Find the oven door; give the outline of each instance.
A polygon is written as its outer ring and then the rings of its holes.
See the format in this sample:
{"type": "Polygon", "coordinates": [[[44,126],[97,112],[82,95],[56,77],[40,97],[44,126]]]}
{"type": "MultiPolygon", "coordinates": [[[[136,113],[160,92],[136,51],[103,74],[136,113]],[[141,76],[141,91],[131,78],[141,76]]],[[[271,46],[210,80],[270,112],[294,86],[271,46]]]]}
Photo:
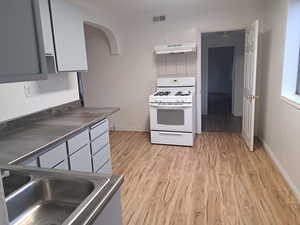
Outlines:
{"type": "Polygon", "coordinates": [[[164,131],[193,132],[193,111],[192,104],[180,105],[163,105],[157,104],[153,103],[155,104],[150,104],[150,122],[151,130],[156,131],[164,131]]]}

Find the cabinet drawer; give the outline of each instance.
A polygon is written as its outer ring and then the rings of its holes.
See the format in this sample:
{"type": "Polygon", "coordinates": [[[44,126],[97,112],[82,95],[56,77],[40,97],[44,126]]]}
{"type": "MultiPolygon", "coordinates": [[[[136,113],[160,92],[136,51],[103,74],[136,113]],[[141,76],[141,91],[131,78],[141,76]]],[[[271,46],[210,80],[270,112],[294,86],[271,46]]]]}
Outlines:
{"type": "Polygon", "coordinates": [[[81,149],[70,157],[70,166],[71,170],[75,171],[88,172],[92,172],[92,166],[90,149],[90,145],[87,145],[81,149]]]}
{"type": "Polygon", "coordinates": [[[96,173],[113,174],[112,173],[112,163],[111,160],[107,161],[103,167],[99,169],[96,173]]]}
{"type": "Polygon", "coordinates": [[[40,161],[40,164],[41,168],[52,168],[56,165],[63,160],[65,160],[67,157],[67,153],[66,144],[64,143],[56,147],[39,157],[40,161]]]}
{"type": "Polygon", "coordinates": [[[89,143],[89,131],[87,128],[86,130],[80,133],[68,140],[68,144],[69,154],[71,154],[73,153],[88,143],[89,143]]]}
{"type": "Polygon", "coordinates": [[[55,166],[54,169],[69,170],[68,162],[69,161],[65,160],[64,161],[55,166]]]}
{"type": "Polygon", "coordinates": [[[38,167],[38,163],[37,159],[34,159],[34,160],[27,162],[26,162],[23,164],[22,165],[30,167],[36,167],[37,168],[38,167]]]}
{"type": "Polygon", "coordinates": [[[165,144],[183,146],[193,146],[194,140],[194,135],[191,133],[170,132],[151,131],[151,143],[154,144],[165,144]]]}
{"type": "Polygon", "coordinates": [[[91,127],[91,131],[90,132],[91,136],[91,140],[93,140],[98,137],[104,133],[108,131],[108,120],[106,119],[103,121],[102,121],[99,123],[91,127]]]}
{"type": "Polygon", "coordinates": [[[106,133],[105,133],[101,136],[97,138],[93,141],[92,142],[91,144],[92,148],[92,154],[94,154],[104,147],[106,145],[109,143],[109,135],[107,131],[106,133]]]}
{"type": "Polygon", "coordinates": [[[107,145],[96,154],[92,157],[93,161],[94,171],[96,171],[100,169],[102,167],[103,167],[106,162],[111,159],[110,151],[110,147],[111,146],[107,145]]]}

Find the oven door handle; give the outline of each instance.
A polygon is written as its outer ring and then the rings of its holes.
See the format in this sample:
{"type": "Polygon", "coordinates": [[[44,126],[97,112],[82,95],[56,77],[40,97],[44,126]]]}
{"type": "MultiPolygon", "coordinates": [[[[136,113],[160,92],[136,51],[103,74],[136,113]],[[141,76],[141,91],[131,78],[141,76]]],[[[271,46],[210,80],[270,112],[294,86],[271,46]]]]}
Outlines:
{"type": "Polygon", "coordinates": [[[183,134],[182,133],[170,132],[160,132],[158,133],[162,135],[175,136],[182,136],[183,134]]]}
{"type": "Polygon", "coordinates": [[[190,105],[164,105],[150,104],[150,107],[160,108],[164,109],[164,108],[168,109],[169,108],[177,109],[188,108],[192,108],[192,107],[191,103],[190,105]]]}

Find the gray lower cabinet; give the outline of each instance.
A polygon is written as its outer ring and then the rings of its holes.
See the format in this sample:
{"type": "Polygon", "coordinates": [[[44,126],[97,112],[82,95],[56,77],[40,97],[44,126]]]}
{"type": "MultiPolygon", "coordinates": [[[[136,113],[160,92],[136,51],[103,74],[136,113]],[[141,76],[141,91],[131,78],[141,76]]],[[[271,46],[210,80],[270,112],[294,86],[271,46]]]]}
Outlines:
{"type": "Polygon", "coordinates": [[[89,134],[89,129],[85,129],[87,130],[82,131],[71,138],[67,141],[69,154],[70,155],[72,154],[84,146],[90,143],[89,134]]]}
{"type": "Polygon", "coordinates": [[[90,145],[86,145],[86,146],[79,150],[69,157],[70,159],[70,166],[71,170],[75,171],[88,172],[93,172],[92,166],[90,149],[90,145]]]}
{"type": "Polygon", "coordinates": [[[0,27],[1,31],[0,40],[0,83],[47,79],[46,71],[47,71],[43,41],[42,30],[39,8],[39,0],[0,0],[0,27]]]}
{"type": "Polygon", "coordinates": [[[65,160],[61,162],[54,167],[53,166],[54,169],[69,170],[68,160],[65,160]]]}
{"type": "Polygon", "coordinates": [[[98,171],[107,163],[105,162],[111,161],[110,148],[109,144],[107,144],[107,145],[94,155],[93,154],[92,159],[94,167],[94,171],[98,171]]]}
{"type": "MultiPolygon", "coordinates": [[[[55,168],[64,161],[67,161],[68,157],[67,154],[67,150],[66,143],[63,143],[50,150],[44,154],[39,157],[40,165],[41,168],[55,168]]],[[[67,167],[66,169],[68,169],[67,167]]]]}
{"type": "Polygon", "coordinates": [[[35,160],[31,160],[24,163],[22,165],[30,167],[37,167],[35,168],[39,167],[38,164],[38,159],[33,159],[35,160]]]}
{"type": "MultiPolygon", "coordinates": [[[[112,174],[112,164],[109,140],[108,121],[104,120],[97,124],[76,134],[64,143],[60,144],[44,153],[43,155],[39,156],[39,161],[40,167],[45,168],[63,169],[67,170],[69,169],[74,171],[89,172],[109,174],[112,174]]],[[[94,223],[94,225],[122,225],[122,219],[121,196],[120,189],[114,195],[100,214],[94,223]]],[[[38,167],[38,160],[36,159],[24,163],[24,165],[38,167]]]]}
{"type": "Polygon", "coordinates": [[[112,174],[113,170],[112,172],[112,164],[111,160],[109,160],[99,169],[98,169],[96,173],[111,174],[112,174]]]}
{"type": "Polygon", "coordinates": [[[122,214],[121,197],[121,193],[119,189],[114,195],[106,206],[96,220],[93,225],[122,225],[122,214]]]}

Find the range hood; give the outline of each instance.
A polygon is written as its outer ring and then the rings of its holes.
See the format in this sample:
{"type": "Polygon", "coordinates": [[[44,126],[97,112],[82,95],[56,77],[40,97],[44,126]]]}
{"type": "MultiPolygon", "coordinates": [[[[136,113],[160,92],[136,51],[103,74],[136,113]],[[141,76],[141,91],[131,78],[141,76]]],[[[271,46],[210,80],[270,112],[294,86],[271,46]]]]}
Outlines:
{"type": "Polygon", "coordinates": [[[155,54],[159,55],[164,54],[172,54],[181,53],[196,52],[197,50],[197,44],[195,43],[186,43],[182,44],[177,44],[163,45],[157,46],[154,48],[155,54]]]}

